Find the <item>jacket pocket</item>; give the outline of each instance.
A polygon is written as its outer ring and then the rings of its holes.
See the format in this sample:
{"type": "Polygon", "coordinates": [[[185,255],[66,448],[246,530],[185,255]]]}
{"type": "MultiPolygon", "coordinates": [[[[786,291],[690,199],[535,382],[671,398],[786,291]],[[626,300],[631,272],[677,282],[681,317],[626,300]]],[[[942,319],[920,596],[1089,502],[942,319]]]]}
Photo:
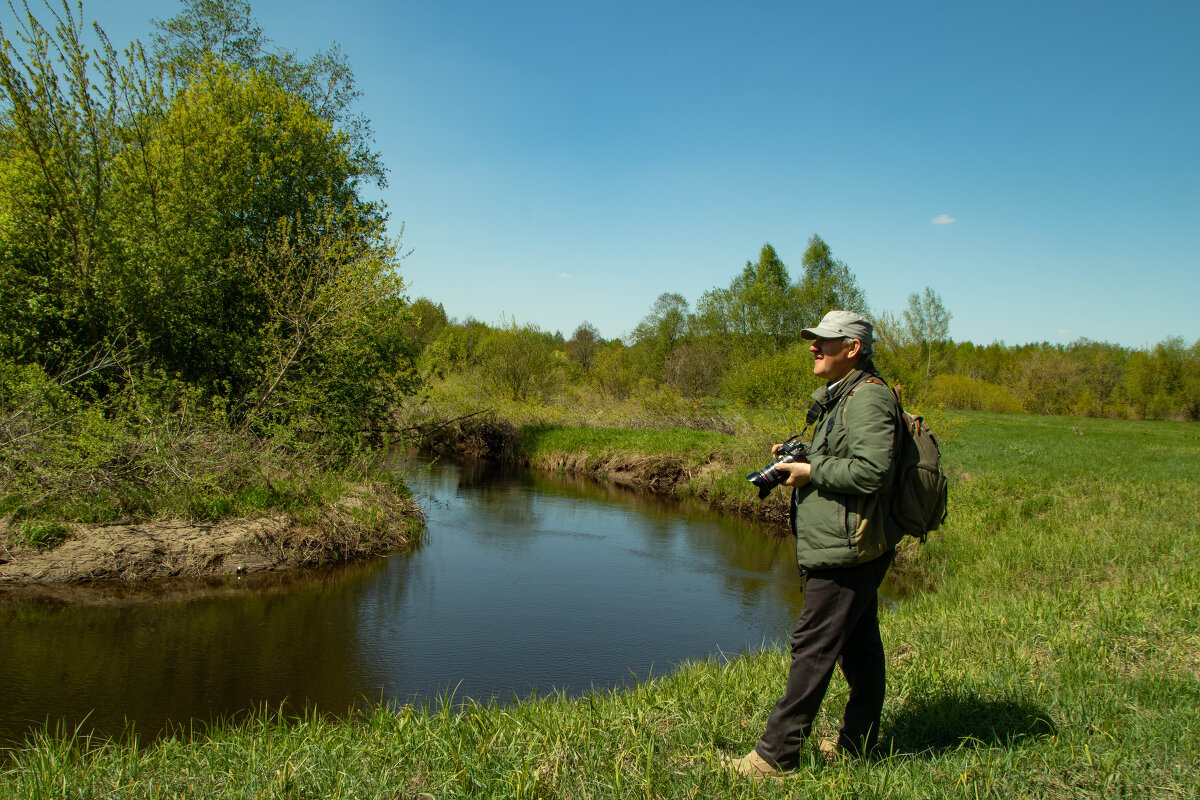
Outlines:
{"type": "Polygon", "coordinates": [[[847,504],[847,514],[848,544],[855,552],[859,563],[870,561],[882,555],[888,548],[880,507],[880,495],[876,493],[855,498],[853,502],[847,504]]]}

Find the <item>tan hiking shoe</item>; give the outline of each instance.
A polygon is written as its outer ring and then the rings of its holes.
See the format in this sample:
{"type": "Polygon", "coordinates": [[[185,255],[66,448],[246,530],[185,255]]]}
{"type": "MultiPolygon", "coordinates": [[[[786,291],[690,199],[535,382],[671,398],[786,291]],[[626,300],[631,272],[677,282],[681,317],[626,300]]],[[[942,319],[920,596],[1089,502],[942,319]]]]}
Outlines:
{"type": "Polygon", "coordinates": [[[836,739],[822,739],[818,744],[818,750],[825,759],[831,761],[846,757],[847,753],[843,748],[839,747],[838,743],[836,739]]]}
{"type": "Polygon", "coordinates": [[[749,754],[741,758],[734,759],[726,755],[722,755],[722,763],[742,775],[757,779],[771,778],[776,779],[783,778],[787,773],[763,759],[755,750],[751,750],[749,754]]]}
{"type": "Polygon", "coordinates": [[[817,746],[819,753],[828,761],[835,761],[854,758],[865,758],[871,760],[884,756],[887,752],[884,746],[878,743],[864,753],[842,746],[836,738],[822,739],[817,746]]]}

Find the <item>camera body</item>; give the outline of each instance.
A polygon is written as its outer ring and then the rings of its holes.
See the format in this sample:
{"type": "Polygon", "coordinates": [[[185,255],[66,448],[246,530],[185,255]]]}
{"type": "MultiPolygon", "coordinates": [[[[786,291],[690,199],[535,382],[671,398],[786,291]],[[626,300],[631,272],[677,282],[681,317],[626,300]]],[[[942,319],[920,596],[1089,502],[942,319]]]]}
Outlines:
{"type": "Polygon", "coordinates": [[[808,462],[807,446],[800,440],[799,434],[787,439],[778,449],[775,460],[765,468],[746,474],[746,479],[758,488],[758,496],[760,500],[765,499],[774,487],[784,482],[790,473],[776,468],[779,463],[808,462]]]}

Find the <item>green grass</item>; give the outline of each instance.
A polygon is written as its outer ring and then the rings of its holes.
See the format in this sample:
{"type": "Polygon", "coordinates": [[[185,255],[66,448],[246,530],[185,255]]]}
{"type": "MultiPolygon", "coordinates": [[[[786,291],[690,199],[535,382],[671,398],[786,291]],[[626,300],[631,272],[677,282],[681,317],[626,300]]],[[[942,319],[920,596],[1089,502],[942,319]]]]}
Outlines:
{"type": "Polygon", "coordinates": [[[49,549],[60,543],[69,537],[70,533],[68,528],[60,523],[42,520],[25,520],[16,529],[15,541],[38,550],[49,549]]]}
{"type": "MultiPolygon", "coordinates": [[[[826,762],[807,750],[793,779],[761,784],[733,777],[718,768],[718,752],[742,754],[753,745],[784,679],[785,655],[773,649],[693,664],[635,688],[574,699],[541,698],[503,707],[376,710],[349,720],[308,717],[288,721],[265,712],[242,724],[138,747],[44,735],[0,764],[0,797],[144,798],[673,797],[965,798],[1200,797],[1200,529],[1200,425],[968,414],[951,419],[958,429],[943,448],[952,474],[950,524],[906,555],[932,574],[937,585],[882,614],[882,629],[890,660],[884,731],[893,754],[873,762],[826,762]]],[[[816,733],[831,734],[847,695],[840,676],[832,684],[816,733]]],[[[647,438],[646,447],[673,447],[689,437],[669,431],[666,439],[647,438]]],[[[551,441],[585,434],[545,431],[551,441]]],[[[694,439],[698,455],[710,442],[694,439]]]]}
{"type": "Polygon", "coordinates": [[[738,441],[733,437],[725,434],[676,428],[661,430],[651,429],[637,430],[537,425],[523,428],[521,432],[522,447],[531,454],[546,452],[589,452],[596,454],[635,453],[641,455],[659,455],[678,456],[690,460],[700,458],[717,451],[727,450],[738,441]]]}

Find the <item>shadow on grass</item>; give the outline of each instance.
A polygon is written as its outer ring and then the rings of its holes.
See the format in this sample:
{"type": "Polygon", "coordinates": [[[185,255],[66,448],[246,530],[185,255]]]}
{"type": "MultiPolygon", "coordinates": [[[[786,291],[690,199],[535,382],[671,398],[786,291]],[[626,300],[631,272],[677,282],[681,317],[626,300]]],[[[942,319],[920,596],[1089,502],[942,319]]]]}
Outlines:
{"type": "Polygon", "coordinates": [[[890,719],[883,723],[890,740],[888,746],[893,755],[934,756],[948,751],[974,747],[1011,746],[1024,740],[1040,739],[1054,735],[1057,729],[1049,715],[1030,701],[1014,698],[998,699],[983,697],[971,692],[937,694],[911,701],[890,719]]]}

